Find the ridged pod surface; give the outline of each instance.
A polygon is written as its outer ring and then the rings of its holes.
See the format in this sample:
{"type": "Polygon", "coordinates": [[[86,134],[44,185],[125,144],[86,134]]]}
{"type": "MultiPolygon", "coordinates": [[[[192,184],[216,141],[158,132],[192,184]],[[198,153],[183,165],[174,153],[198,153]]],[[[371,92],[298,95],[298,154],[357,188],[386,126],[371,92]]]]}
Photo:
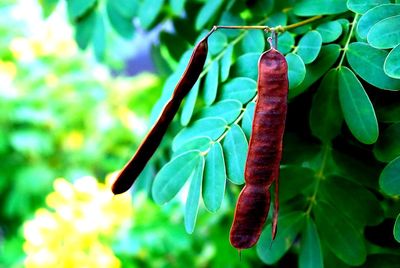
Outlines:
{"type": "Polygon", "coordinates": [[[275,210],[274,214],[272,235],[274,239],[276,232],[278,206],[278,183],[279,169],[282,152],[282,143],[287,110],[288,80],[288,69],[285,57],[273,47],[261,55],[258,65],[258,95],[255,109],[249,146],[245,169],[245,180],[246,184],[239,195],[234,218],[230,234],[230,242],[234,247],[239,249],[250,248],[258,241],[269,212],[270,204],[270,188],[272,183],[276,182],[275,203],[275,210]]]}

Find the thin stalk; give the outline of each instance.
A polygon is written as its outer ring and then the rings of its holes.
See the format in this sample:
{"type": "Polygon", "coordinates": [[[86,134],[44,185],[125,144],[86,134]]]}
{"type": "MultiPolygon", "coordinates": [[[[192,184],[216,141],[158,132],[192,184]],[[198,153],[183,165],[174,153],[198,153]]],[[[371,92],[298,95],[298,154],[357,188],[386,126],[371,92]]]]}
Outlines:
{"type": "Polygon", "coordinates": [[[345,44],[341,58],[337,68],[335,69],[339,69],[342,65],[344,60],[344,58],[348,49],[348,46],[352,37],[354,30],[355,26],[357,23],[357,21],[359,14],[356,14],[353,20],[349,34],[345,44]]]}

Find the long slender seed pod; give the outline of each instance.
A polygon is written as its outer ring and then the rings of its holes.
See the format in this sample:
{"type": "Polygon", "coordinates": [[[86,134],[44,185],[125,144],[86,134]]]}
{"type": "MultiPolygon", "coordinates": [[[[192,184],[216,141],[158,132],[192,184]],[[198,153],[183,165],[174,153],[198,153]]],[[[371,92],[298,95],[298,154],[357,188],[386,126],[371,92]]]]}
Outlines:
{"type": "Polygon", "coordinates": [[[214,30],[213,30],[205,36],[195,47],[184,73],[176,86],[172,95],[164,107],[159,117],[142,142],[135,154],[125,166],[119,174],[116,180],[112,186],[112,192],[115,194],[120,194],[126,191],[130,188],[142,171],[158,147],[168,127],[178,110],[183,99],[194,85],[198,79],[203,68],[207,56],[208,48],[207,40],[209,36],[214,30]]]}
{"type": "MultiPolygon", "coordinates": [[[[282,142],[285,124],[287,107],[288,81],[288,70],[287,63],[284,56],[273,47],[261,55],[258,65],[259,70],[258,83],[258,96],[254,116],[245,169],[245,179],[246,185],[243,189],[239,197],[235,212],[234,219],[230,234],[230,242],[235,248],[242,249],[252,247],[258,240],[267,217],[270,205],[270,195],[269,190],[273,182],[277,179],[282,151],[282,142]]],[[[278,204],[275,204],[275,213],[277,218],[277,212],[278,204]]],[[[276,229],[276,220],[274,225],[276,229]]]]}

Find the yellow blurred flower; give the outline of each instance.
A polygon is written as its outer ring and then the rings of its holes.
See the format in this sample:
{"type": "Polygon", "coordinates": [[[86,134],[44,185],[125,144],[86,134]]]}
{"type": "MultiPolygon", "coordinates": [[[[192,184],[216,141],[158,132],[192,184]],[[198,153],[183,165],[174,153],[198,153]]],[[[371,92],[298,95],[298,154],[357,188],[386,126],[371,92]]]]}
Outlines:
{"type": "Polygon", "coordinates": [[[111,242],[114,235],[122,228],[127,228],[131,225],[132,207],[130,194],[113,196],[108,185],[114,177],[108,175],[107,184],[97,182],[94,177],[83,177],[73,184],[61,178],[54,180],[54,191],[47,196],[46,201],[49,208],[41,208],[35,213],[35,217],[24,224],[24,235],[25,239],[24,250],[27,255],[25,262],[26,267],[30,268],[41,267],[120,267],[121,263],[106,244],[111,242]]]}

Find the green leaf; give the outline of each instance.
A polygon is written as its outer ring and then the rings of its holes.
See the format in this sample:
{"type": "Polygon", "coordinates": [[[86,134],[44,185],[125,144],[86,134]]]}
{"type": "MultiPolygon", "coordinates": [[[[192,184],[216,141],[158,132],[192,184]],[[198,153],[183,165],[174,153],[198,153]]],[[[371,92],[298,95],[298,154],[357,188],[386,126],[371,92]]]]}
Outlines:
{"type": "Polygon", "coordinates": [[[206,157],[206,162],[204,174],[204,185],[202,194],[205,207],[211,212],[216,212],[220,207],[222,203],[224,195],[225,190],[226,178],[226,172],[223,151],[221,144],[218,142],[214,143],[206,157]]]}
{"type": "Polygon", "coordinates": [[[376,142],[379,133],[377,119],[371,102],[362,85],[352,71],[346,67],[341,67],[338,72],[339,78],[339,98],[344,118],[350,130],[356,139],[365,144],[371,144],[376,142]]]}
{"type": "Polygon", "coordinates": [[[340,107],[338,88],[338,73],[336,69],[331,69],[324,77],[314,96],[311,108],[309,121],[312,134],[324,142],[329,142],[339,134],[343,120],[343,116],[341,112],[340,107]]]}
{"type": "Polygon", "coordinates": [[[260,53],[248,53],[238,57],[232,68],[233,77],[247,77],[252,79],[252,80],[256,81],[258,76],[258,61],[260,57],[260,53]]]}
{"type": "Polygon", "coordinates": [[[227,123],[230,124],[234,122],[238,117],[241,112],[242,108],[242,104],[239,101],[235,100],[231,100],[227,99],[229,100],[224,100],[216,103],[213,105],[209,107],[207,107],[201,110],[197,116],[198,118],[213,117],[220,117],[226,120],[227,123]]]}
{"type": "Polygon", "coordinates": [[[230,69],[232,62],[233,49],[233,45],[229,45],[226,49],[224,54],[220,62],[220,78],[221,82],[223,82],[227,80],[229,76],[230,69]]]}
{"type": "Polygon", "coordinates": [[[208,39],[208,49],[211,55],[216,55],[222,51],[228,44],[228,40],[226,35],[224,33],[217,31],[218,32],[214,32],[208,39]]]}
{"type": "Polygon", "coordinates": [[[271,224],[268,224],[264,229],[261,235],[256,247],[257,253],[261,260],[266,264],[271,265],[277,262],[289,249],[292,245],[298,234],[303,227],[305,218],[304,216],[304,212],[294,212],[284,215],[280,214],[278,222],[279,228],[276,237],[274,241],[272,241],[271,232],[271,224]]]}
{"type": "Polygon", "coordinates": [[[400,62],[400,45],[398,45],[390,51],[384,62],[384,70],[385,74],[392,78],[396,79],[400,79],[400,67],[398,63],[400,62]]]}
{"type": "Polygon", "coordinates": [[[366,249],[361,232],[348,222],[347,218],[338,210],[327,203],[319,200],[315,207],[314,205],[315,220],[321,240],[338,258],[347,264],[354,266],[357,266],[363,264],[366,258],[366,249]]]}
{"type": "Polygon", "coordinates": [[[373,253],[375,254],[370,254],[367,259],[366,264],[363,268],[398,268],[398,264],[400,263],[400,256],[395,253],[397,255],[385,253],[373,253]]]}
{"type": "Polygon", "coordinates": [[[84,50],[85,49],[86,49],[89,43],[92,38],[96,23],[97,13],[95,12],[91,12],[91,13],[87,15],[84,17],[80,18],[76,24],[75,39],[80,49],[84,50]]]}
{"type": "Polygon", "coordinates": [[[392,48],[400,44],[400,30],[398,26],[400,23],[400,15],[396,15],[398,16],[389,17],[380,21],[373,25],[368,33],[367,38],[369,44],[373,47],[380,49],[387,49],[392,48]]]}
{"type": "Polygon", "coordinates": [[[283,202],[301,194],[306,195],[306,193],[314,184],[315,180],[315,176],[314,171],[309,168],[307,168],[295,165],[285,165],[280,169],[279,182],[279,187],[280,197],[279,195],[280,202],[284,203],[283,202]]]}
{"type": "Polygon", "coordinates": [[[294,14],[298,16],[305,16],[322,15],[337,14],[342,13],[347,11],[346,0],[301,0],[295,2],[294,9],[294,14]]]}
{"type": "Polygon", "coordinates": [[[192,117],[196,102],[199,90],[200,84],[200,80],[197,80],[193,87],[187,95],[185,103],[184,103],[181,115],[181,125],[186,126],[190,121],[192,117]]]}
{"type": "Polygon", "coordinates": [[[359,76],[372,85],[382,89],[393,90],[400,90],[400,80],[391,78],[384,73],[383,68],[384,62],[386,57],[388,53],[383,50],[376,49],[365,43],[360,42],[356,42],[350,44],[347,51],[346,56],[349,63],[352,68],[359,76]]]}
{"type": "Polygon", "coordinates": [[[184,8],[185,6],[186,0],[169,0],[169,3],[171,7],[174,14],[176,15],[180,15],[184,12],[184,8]]]}
{"type": "Polygon", "coordinates": [[[396,241],[400,243],[400,214],[399,214],[396,219],[393,231],[394,236],[396,240],[396,241]]]}
{"type": "Polygon", "coordinates": [[[341,36],[342,32],[342,25],[337,21],[331,21],[322,24],[317,27],[316,29],[321,35],[323,44],[324,43],[328,43],[332,42],[336,40],[341,36]]]}
{"type": "Polygon", "coordinates": [[[82,16],[92,8],[97,2],[96,0],[88,0],[84,1],[76,0],[68,0],[67,3],[67,8],[69,17],[73,20],[75,20],[81,17],[82,16]]]}
{"type": "Polygon", "coordinates": [[[347,3],[347,5],[348,9],[356,13],[363,14],[372,8],[383,4],[387,4],[390,3],[390,0],[348,0],[347,3]]]}
{"type": "Polygon", "coordinates": [[[188,151],[194,150],[198,150],[202,152],[206,152],[209,149],[213,142],[209,137],[198,137],[193,139],[192,139],[184,143],[173,153],[173,157],[175,157],[179,155],[188,151]]]}
{"type": "Polygon", "coordinates": [[[397,123],[390,126],[383,131],[374,147],[373,151],[376,158],[380,161],[385,162],[389,162],[400,155],[400,123],[397,123]]]}
{"type": "Polygon", "coordinates": [[[264,51],[265,45],[265,41],[264,32],[262,31],[257,31],[253,30],[255,31],[247,31],[242,41],[241,42],[241,49],[245,55],[245,53],[261,53],[264,51]]]}
{"type": "Polygon", "coordinates": [[[106,41],[106,37],[104,21],[103,17],[99,15],[100,16],[97,16],[96,24],[93,35],[93,39],[92,39],[94,51],[95,55],[98,60],[102,60],[104,57],[105,47],[106,41]]]}
{"type": "Polygon", "coordinates": [[[198,120],[188,127],[181,130],[175,137],[173,141],[172,146],[173,150],[175,151],[182,145],[186,142],[197,137],[208,137],[213,140],[215,140],[226,130],[227,124],[225,120],[221,118],[217,117],[211,118],[206,118],[198,120]]]}
{"type": "Polygon", "coordinates": [[[255,102],[251,102],[247,104],[246,108],[241,124],[242,129],[245,134],[247,139],[248,139],[249,141],[252,130],[252,124],[254,115],[255,107],[255,102]]]}
{"type": "Polygon", "coordinates": [[[385,192],[388,195],[397,196],[395,195],[400,195],[400,157],[397,157],[388,164],[383,170],[380,176],[379,181],[380,187],[384,193],[385,192]]]}
{"type": "Polygon", "coordinates": [[[115,3],[111,3],[114,1],[108,0],[106,8],[107,8],[107,12],[110,23],[115,31],[120,35],[125,38],[130,38],[132,37],[134,32],[134,28],[132,20],[132,18],[127,18],[123,16],[119,13],[119,10],[115,7],[115,3]]]}
{"type": "Polygon", "coordinates": [[[291,53],[290,53],[285,56],[288,66],[288,71],[289,89],[291,89],[297,87],[304,80],[306,73],[306,69],[303,61],[301,57],[295,54],[291,53]]]}
{"type": "Polygon", "coordinates": [[[204,166],[204,162],[205,162],[203,157],[201,157],[200,160],[192,173],[191,178],[188,194],[186,201],[184,220],[186,232],[190,234],[194,231],[196,221],[198,212],[200,197],[203,176],[204,166]]]}
{"type": "Polygon", "coordinates": [[[141,26],[145,29],[150,29],[153,24],[156,20],[161,11],[164,4],[164,0],[144,0],[141,4],[139,10],[139,20],[141,24],[141,26]]]}
{"type": "Polygon", "coordinates": [[[223,141],[223,148],[226,161],[227,176],[229,180],[236,184],[244,184],[244,170],[247,152],[248,148],[248,144],[245,135],[242,130],[237,124],[233,124],[230,129],[223,141]]]}
{"type": "Polygon", "coordinates": [[[306,226],[302,234],[301,240],[301,244],[299,256],[299,268],[324,268],[323,262],[323,258],[320,241],[318,233],[315,225],[313,221],[310,217],[307,217],[306,226]]]}
{"type": "Polygon", "coordinates": [[[244,104],[245,103],[249,102],[256,94],[257,90],[257,85],[255,81],[249,78],[243,77],[239,77],[231,80],[222,87],[220,99],[234,99],[239,101],[244,104]]]}
{"type": "Polygon", "coordinates": [[[311,31],[307,33],[300,39],[297,49],[297,53],[303,60],[305,64],[308,64],[314,61],[317,57],[321,49],[322,42],[322,38],[319,32],[315,31],[311,31]]]}
{"type": "Polygon", "coordinates": [[[204,28],[208,22],[209,23],[213,19],[224,2],[224,0],[216,0],[214,1],[207,1],[205,5],[203,5],[198,14],[196,18],[195,25],[196,30],[200,30],[204,28]]]}
{"type": "Polygon", "coordinates": [[[42,8],[43,13],[43,17],[46,18],[50,16],[53,12],[57,6],[57,5],[59,2],[59,0],[41,0],[39,2],[42,8]]]}
{"type": "Polygon", "coordinates": [[[152,194],[155,202],[160,205],[165,203],[171,200],[179,191],[191,175],[196,167],[202,161],[204,161],[200,151],[194,150],[182,154],[174,158],[169,162],[163,166],[156,176],[153,183],[152,194]]]}
{"type": "Polygon", "coordinates": [[[219,79],[219,62],[217,61],[213,61],[205,79],[204,84],[204,100],[206,104],[206,105],[210,105],[215,101],[217,94],[218,85],[219,79]]]}
{"type": "Polygon", "coordinates": [[[294,42],[295,42],[293,35],[289,32],[287,31],[279,35],[278,36],[278,49],[282,54],[286,54],[290,52],[294,46],[294,42]]]}
{"type": "Polygon", "coordinates": [[[330,44],[322,47],[320,52],[316,60],[312,63],[306,66],[306,74],[305,78],[301,84],[297,87],[289,91],[289,98],[292,98],[304,92],[315,82],[329,70],[336,61],[339,56],[340,52],[340,46],[336,44],[330,44]]]}
{"type": "Polygon", "coordinates": [[[123,17],[128,20],[132,21],[133,17],[135,16],[137,12],[139,7],[139,3],[138,0],[120,0],[116,1],[112,0],[108,0],[108,3],[113,6],[114,9],[123,17]]]}
{"type": "Polygon", "coordinates": [[[367,38],[367,35],[373,25],[374,25],[378,22],[386,18],[393,16],[400,15],[400,5],[394,4],[383,4],[385,5],[380,5],[373,8],[367,11],[360,19],[357,26],[357,32],[360,37],[364,39],[367,38]]]}

